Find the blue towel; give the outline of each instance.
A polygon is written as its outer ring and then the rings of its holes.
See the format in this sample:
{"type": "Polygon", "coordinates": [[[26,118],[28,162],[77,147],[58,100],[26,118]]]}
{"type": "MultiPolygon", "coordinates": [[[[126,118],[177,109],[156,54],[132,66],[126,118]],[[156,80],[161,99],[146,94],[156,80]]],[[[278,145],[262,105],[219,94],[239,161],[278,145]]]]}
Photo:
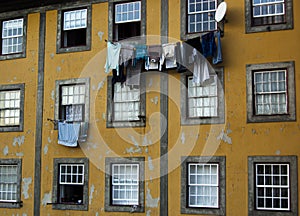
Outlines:
{"type": "Polygon", "coordinates": [[[80,128],[80,124],[78,123],[68,123],[58,122],[58,144],[59,144],[70,147],[77,147],[77,143],[79,135],[80,128]]]}
{"type": "Polygon", "coordinates": [[[135,50],[136,48],[135,55],[135,59],[137,60],[144,59],[146,58],[148,54],[147,53],[147,46],[143,44],[137,44],[139,45],[135,45],[135,50]]]}
{"type": "Polygon", "coordinates": [[[206,34],[201,37],[202,41],[202,45],[203,53],[204,57],[213,57],[214,54],[216,49],[216,45],[214,36],[214,32],[210,32],[206,34]]]}

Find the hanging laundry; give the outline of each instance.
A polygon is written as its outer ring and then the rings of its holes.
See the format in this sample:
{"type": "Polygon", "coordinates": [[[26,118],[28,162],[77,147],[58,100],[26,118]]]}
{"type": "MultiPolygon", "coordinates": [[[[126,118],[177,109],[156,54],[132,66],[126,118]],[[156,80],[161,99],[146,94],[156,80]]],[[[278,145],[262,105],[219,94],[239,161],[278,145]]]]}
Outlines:
{"type": "Polygon", "coordinates": [[[122,65],[119,65],[119,71],[118,73],[116,69],[113,69],[112,72],[113,76],[112,81],[113,86],[116,82],[120,82],[122,84],[126,81],[126,77],[124,64],[120,64],[122,65]]]}
{"type": "Polygon", "coordinates": [[[214,54],[213,60],[213,64],[217,64],[222,62],[223,61],[222,56],[221,38],[221,32],[219,31],[218,30],[216,34],[217,40],[217,48],[214,54]]]}
{"type": "Polygon", "coordinates": [[[172,62],[173,62],[174,67],[176,67],[176,60],[175,49],[176,45],[175,43],[172,43],[168,44],[163,44],[162,47],[162,55],[160,61],[160,66],[159,70],[161,70],[163,65],[165,61],[165,59],[167,59],[172,62]]]}
{"type": "Polygon", "coordinates": [[[185,43],[178,42],[177,41],[175,50],[176,56],[177,68],[176,70],[180,73],[184,72],[188,69],[186,68],[188,63],[186,56],[187,49],[186,49],[188,45],[185,43]]]}
{"type": "Polygon", "coordinates": [[[78,142],[85,142],[87,141],[88,131],[89,126],[88,122],[81,122],[80,125],[80,130],[79,135],[78,142]]]}
{"type": "Polygon", "coordinates": [[[119,59],[120,55],[121,45],[120,43],[115,43],[107,42],[107,54],[105,68],[105,72],[108,73],[111,69],[115,69],[118,75],[119,73],[119,59]]]}
{"type": "Polygon", "coordinates": [[[216,50],[216,45],[214,36],[214,32],[210,32],[202,36],[201,41],[202,39],[202,45],[203,53],[204,57],[213,57],[216,50]]]}
{"type": "Polygon", "coordinates": [[[128,65],[126,69],[127,73],[126,81],[126,85],[131,86],[139,86],[140,84],[140,76],[142,69],[143,62],[141,61],[137,61],[135,65],[129,64],[128,65]]]}
{"type": "Polygon", "coordinates": [[[193,82],[197,84],[201,84],[203,83],[210,78],[209,71],[209,67],[206,59],[194,48],[193,51],[193,60],[194,64],[193,73],[193,82]]]}
{"type": "Polygon", "coordinates": [[[135,54],[135,49],[134,45],[128,44],[123,44],[121,45],[120,58],[120,64],[124,64],[125,68],[126,67],[130,59],[133,63],[132,59],[133,61],[135,54]]]}
{"type": "Polygon", "coordinates": [[[143,44],[139,44],[135,45],[135,59],[138,60],[142,60],[140,59],[144,60],[147,56],[147,46],[143,44]]]}
{"type": "Polygon", "coordinates": [[[161,46],[159,45],[149,45],[147,49],[147,56],[145,64],[145,69],[148,70],[154,69],[158,70],[159,68],[159,62],[162,52],[161,46]]]}
{"type": "Polygon", "coordinates": [[[77,147],[78,143],[77,143],[79,135],[80,129],[80,124],[78,123],[72,123],[58,122],[58,144],[59,144],[70,147],[77,147]]]}

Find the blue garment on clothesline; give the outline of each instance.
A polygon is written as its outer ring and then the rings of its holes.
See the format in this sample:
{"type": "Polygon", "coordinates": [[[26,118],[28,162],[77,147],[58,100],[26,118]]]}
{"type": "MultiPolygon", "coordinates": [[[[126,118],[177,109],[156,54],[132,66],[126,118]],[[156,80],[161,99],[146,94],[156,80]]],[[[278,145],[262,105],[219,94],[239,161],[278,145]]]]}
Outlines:
{"type": "Polygon", "coordinates": [[[202,45],[202,49],[204,57],[213,57],[216,50],[216,45],[215,41],[214,32],[209,32],[201,37],[202,45]]]}

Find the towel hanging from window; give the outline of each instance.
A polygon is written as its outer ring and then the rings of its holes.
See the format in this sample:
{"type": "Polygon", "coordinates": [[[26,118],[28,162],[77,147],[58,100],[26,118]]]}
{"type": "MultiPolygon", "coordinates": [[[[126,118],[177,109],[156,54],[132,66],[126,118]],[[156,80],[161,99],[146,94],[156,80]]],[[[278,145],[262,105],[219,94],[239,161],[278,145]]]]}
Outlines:
{"type": "Polygon", "coordinates": [[[120,56],[121,44],[119,43],[115,43],[107,42],[107,54],[105,68],[105,72],[108,73],[111,69],[115,69],[118,76],[119,74],[119,62],[120,56]]]}
{"type": "Polygon", "coordinates": [[[77,143],[79,136],[80,128],[80,124],[78,123],[72,123],[58,122],[58,144],[60,144],[69,147],[77,147],[78,143],[77,143]]]}

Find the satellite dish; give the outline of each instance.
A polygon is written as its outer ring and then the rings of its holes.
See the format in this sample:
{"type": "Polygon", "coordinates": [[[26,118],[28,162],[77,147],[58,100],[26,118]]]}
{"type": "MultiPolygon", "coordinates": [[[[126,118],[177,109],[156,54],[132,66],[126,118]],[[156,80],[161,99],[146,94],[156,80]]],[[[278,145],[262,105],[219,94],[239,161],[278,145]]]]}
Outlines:
{"type": "Polygon", "coordinates": [[[226,2],[221,2],[217,8],[215,15],[215,20],[218,22],[222,21],[223,17],[224,18],[227,8],[227,6],[226,2]]]}

